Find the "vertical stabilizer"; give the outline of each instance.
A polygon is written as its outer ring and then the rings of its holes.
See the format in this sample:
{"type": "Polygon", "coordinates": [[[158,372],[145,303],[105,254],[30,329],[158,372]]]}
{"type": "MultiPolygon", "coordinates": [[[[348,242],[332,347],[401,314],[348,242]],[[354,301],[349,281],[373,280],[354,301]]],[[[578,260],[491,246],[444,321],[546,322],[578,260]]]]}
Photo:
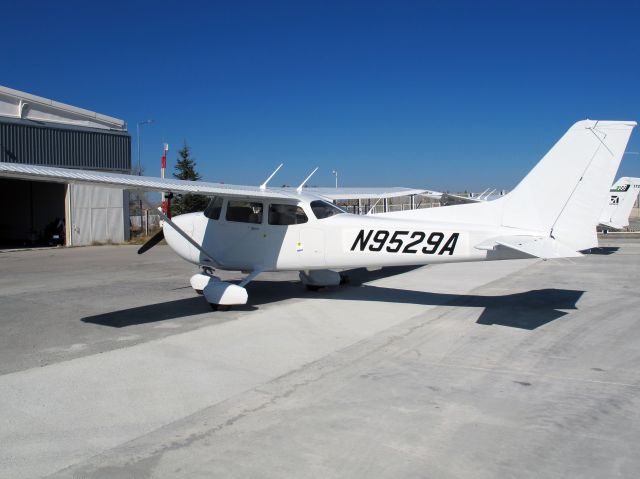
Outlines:
{"type": "Polygon", "coordinates": [[[511,193],[502,198],[503,205],[502,226],[539,231],[547,234],[577,251],[597,246],[596,228],[603,206],[606,202],[609,188],[618,168],[635,122],[621,121],[602,121],[584,120],[573,125],[511,193]]]}

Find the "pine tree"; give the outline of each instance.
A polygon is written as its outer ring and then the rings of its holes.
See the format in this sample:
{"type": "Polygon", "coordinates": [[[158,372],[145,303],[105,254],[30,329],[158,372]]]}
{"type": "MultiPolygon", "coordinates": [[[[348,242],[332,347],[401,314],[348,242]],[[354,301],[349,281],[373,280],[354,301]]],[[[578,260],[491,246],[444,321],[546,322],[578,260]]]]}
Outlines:
{"type": "MultiPolygon", "coordinates": [[[[197,181],[201,179],[200,175],[196,170],[196,161],[191,155],[191,149],[185,140],[183,148],[178,151],[178,158],[174,170],[173,176],[177,179],[191,181],[197,181]]],[[[188,194],[178,195],[173,199],[171,207],[172,215],[178,215],[193,212],[198,212],[202,211],[206,208],[208,201],[206,196],[186,193],[188,194]]]]}

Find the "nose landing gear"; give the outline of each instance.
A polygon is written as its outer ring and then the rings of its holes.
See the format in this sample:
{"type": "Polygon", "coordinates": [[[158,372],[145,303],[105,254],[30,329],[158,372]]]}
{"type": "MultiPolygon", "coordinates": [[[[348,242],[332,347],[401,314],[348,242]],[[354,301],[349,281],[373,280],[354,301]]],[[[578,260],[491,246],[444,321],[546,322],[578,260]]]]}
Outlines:
{"type": "Polygon", "coordinates": [[[212,282],[221,282],[220,278],[214,275],[213,276],[213,271],[209,268],[203,268],[202,273],[194,274],[190,279],[191,288],[192,287],[196,293],[202,295],[205,288],[212,282]]]}

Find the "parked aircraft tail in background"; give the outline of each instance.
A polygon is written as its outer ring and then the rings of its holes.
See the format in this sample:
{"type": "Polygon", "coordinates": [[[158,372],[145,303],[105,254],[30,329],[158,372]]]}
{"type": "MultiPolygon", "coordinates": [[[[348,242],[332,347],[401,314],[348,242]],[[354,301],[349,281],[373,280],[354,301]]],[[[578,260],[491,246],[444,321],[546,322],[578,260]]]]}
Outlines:
{"type": "Polygon", "coordinates": [[[599,223],[605,226],[617,229],[621,229],[629,226],[629,218],[631,211],[640,191],[640,178],[622,177],[613,184],[609,191],[607,202],[600,216],[599,223]]]}

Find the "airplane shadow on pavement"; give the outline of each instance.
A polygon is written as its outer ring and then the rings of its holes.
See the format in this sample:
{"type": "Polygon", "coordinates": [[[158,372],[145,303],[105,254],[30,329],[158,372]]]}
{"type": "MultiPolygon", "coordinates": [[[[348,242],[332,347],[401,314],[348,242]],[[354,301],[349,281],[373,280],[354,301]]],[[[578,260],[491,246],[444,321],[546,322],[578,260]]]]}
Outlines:
{"type": "Polygon", "coordinates": [[[620,249],[619,247],[604,246],[600,247],[596,247],[582,253],[593,255],[611,255],[615,253],[620,249]]]}
{"type": "MultiPolygon", "coordinates": [[[[483,325],[498,325],[529,330],[535,329],[568,314],[565,310],[574,310],[584,291],[549,288],[495,296],[467,294],[434,293],[370,285],[364,283],[410,271],[416,267],[393,267],[375,271],[360,269],[348,271],[349,283],[337,288],[329,288],[314,292],[306,291],[299,281],[267,281],[255,280],[247,286],[251,305],[233,307],[231,312],[212,313],[223,317],[237,311],[253,311],[264,305],[278,302],[293,298],[323,298],[337,300],[380,302],[434,306],[442,305],[479,308],[484,309],[475,323],[483,325]]],[[[118,328],[173,319],[177,319],[211,312],[204,298],[194,295],[194,297],[175,300],[116,311],[83,318],[83,322],[118,328]]]]}

